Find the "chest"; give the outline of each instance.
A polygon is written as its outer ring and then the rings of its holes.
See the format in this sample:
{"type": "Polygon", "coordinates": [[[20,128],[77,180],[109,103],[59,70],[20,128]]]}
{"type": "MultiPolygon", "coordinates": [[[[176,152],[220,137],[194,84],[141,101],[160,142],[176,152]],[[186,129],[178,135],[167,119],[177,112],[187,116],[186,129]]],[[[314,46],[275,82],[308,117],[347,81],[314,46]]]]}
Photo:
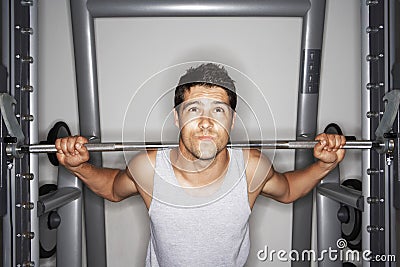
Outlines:
{"type": "Polygon", "coordinates": [[[237,199],[238,195],[233,195],[233,198],[225,196],[218,200],[200,207],[190,207],[180,208],[157,202],[152,203],[150,211],[150,217],[153,235],[158,240],[162,240],[172,246],[179,244],[187,243],[189,237],[191,244],[204,244],[204,242],[222,245],[227,242],[233,242],[230,240],[235,240],[240,239],[247,230],[250,213],[250,208],[246,199],[237,199]]]}

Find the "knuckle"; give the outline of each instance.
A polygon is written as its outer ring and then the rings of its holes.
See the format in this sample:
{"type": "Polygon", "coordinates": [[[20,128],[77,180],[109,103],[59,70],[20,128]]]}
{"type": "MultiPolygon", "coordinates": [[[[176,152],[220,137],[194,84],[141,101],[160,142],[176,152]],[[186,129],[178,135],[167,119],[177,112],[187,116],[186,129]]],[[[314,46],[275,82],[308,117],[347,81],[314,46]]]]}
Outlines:
{"type": "Polygon", "coordinates": [[[78,136],[77,138],[77,142],[84,143],[88,143],[88,139],[82,136],[78,136]]]}

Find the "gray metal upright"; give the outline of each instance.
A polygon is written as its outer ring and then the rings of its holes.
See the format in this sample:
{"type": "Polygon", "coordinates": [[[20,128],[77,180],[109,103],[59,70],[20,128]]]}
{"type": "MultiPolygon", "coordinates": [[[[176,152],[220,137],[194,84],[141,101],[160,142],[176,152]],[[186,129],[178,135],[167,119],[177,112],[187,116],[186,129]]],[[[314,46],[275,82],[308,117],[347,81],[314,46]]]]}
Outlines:
{"type": "MultiPolygon", "coordinates": [[[[300,79],[298,97],[298,104],[296,136],[296,140],[314,140],[317,129],[318,99],[323,37],[326,0],[312,0],[310,9],[304,19],[303,24],[301,51],[302,55],[300,64],[300,79]]],[[[293,205],[292,244],[292,249],[299,251],[311,250],[313,193],[312,191],[309,194],[298,200],[293,205]]],[[[311,150],[296,150],[295,155],[295,168],[300,169],[304,168],[315,161],[311,150]]],[[[310,261],[293,261],[291,266],[310,266],[310,261]]]]}
{"type": "MultiPolygon", "coordinates": [[[[97,80],[96,55],[94,36],[94,22],[86,7],[86,0],[70,0],[72,23],[74,48],[76,80],[78,99],[80,134],[84,136],[93,136],[101,139],[100,126],[97,80]]],[[[84,190],[85,230],[86,232],[86,244],[87,266],[105,267],[107,265],[106,254],[105,225],[104,204],[104,200],[96,195],[89,189],[85,185],[84,190]]],[[[97,166],[102,166],[102,158],[100,153],[91,153],[91,163],[97,166]]]]}
{"type": "MultiPolygon", "coordinates": [[[[57,267],[81,267],[82,265],[82,198],[79,198],[64,206],[60,207],[57,211],[61,219],[61,223],[57,229],[57,254],[56,259],[57,263],[57,267]]],[[[58,179],[57,183],[58,189],[66,187],[82,189],[82,182],[62,166],[59,166],[58,171],[58,179]]]]}
{"type": "MultiPolygon", "coordinates": [[[[316,198],[317,228],[317,244],[319,252],[331,248],[335,249],[337,242],[341,237],[341,223],[337,217],[337,213],[341,205],[340,203],[327,197],[323,195],[317,189],[316,198]]],[[[340,175],[339,166],[332,171],[322,180],[320,184],[340,184],[340,175]]],[[[342,261],[333,261],[327,257],[326,257],[319,261],[318,267],[339,267],[343,266],[342,261]]]]}

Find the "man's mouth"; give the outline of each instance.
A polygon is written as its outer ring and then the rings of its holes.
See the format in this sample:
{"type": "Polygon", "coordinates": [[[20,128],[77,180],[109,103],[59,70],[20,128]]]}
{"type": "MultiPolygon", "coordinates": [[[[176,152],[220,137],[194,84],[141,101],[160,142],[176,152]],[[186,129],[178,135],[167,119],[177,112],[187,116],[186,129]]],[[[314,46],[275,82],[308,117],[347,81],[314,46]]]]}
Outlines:
{"type": "Polygon", "coordinates": [[[212,141],[215,139],[211,136],[210,136],[204,135],[206,136],[198,136],[198,139],[201,141],[212,141]]]}

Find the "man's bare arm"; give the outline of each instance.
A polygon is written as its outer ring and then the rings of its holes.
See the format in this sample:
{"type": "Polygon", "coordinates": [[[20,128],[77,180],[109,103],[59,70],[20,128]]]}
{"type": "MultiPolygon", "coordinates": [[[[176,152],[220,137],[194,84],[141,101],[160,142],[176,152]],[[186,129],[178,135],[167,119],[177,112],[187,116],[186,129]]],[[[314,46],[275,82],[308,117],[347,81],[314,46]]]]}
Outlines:
{"type": "Polygon", "coordinates": [[[88,142],[86,138],[82,137],[67,137],[65,138],[57,139],[55,145],[58,151],[57,156],[59,162],[80,179],[95,193],[102,197],[114,202],[120,201],[128,197],[138,193],[136,186],[126,169],[124,170],[105,168],[98,168],[86,162],[89,160],[89,154],[84,144],[88,142]]]}
{"type": "Polygon", "coordinates": [[[314,147],[314,155],[318,160],[318,161],[304,169],[283,173],[276,172],[272,167],[268,176],[268,178],[262,190],[262,194],[284,203],[290,203],[300,198],[312,190],[329,172],[335,168],[340,161],[344,158],[345,152],[342,148],[345,143],[345,137],[338,135],[319,134],[315,139],[321,141],[314,147]]]}
{"type": "Polygon", "coordinates": [[[315,163],[302,170],[298,170],[284,173],[281,173],[274,171],[270,179],[266,182],[264,186],[261,194],[268,197],[272,198],[280,202],[285,203],[290,203],[302,197],[312,190],[321,180],[324,177],[328,174],[331,169],[323,164],[323,163],[319,161],[315,163]]]}

